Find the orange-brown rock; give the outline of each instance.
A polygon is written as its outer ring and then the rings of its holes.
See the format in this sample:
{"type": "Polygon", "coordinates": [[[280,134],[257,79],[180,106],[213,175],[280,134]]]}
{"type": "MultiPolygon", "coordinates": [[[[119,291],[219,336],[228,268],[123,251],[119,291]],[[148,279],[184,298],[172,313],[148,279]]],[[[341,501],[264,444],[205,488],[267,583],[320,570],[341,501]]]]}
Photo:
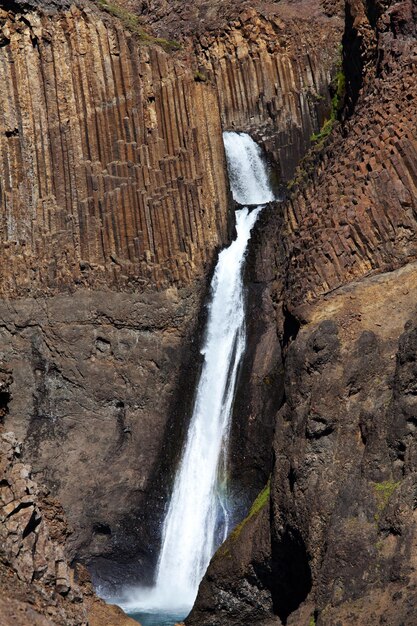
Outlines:
{"type": "Polygon", "coordinates": [[[9,295],[70,288],[77,284],[106,284],[122,286],[131,280],[137,288],[149,284],[159,287],[190,282],[210,266],[214,250],[227,239],[227,206],[226,177],[217,98],[212,86],[196,82],[190,69],[157,46],[142,46],[118,22],[104,21],[96,10],[73,8],[52,18],[33,13],[20,17],[2,11],[0,21],[4,44],[0,49],[0,74],[3,87],[0,98],[0,166],[2,174],[0,193],[1,266],[11,268],[2,274],[0,291],[9,295]]]}
{"type": "Polygon", "coordinates": [[[222,124],[225,129],[246,130],[262,143],[273,162],[278,179],[285,182],[292,178],[296,166],[310,145],[312,133],[317,132],[330,107],[329,85],[338,61],[342,23],[339,17],[330,18],[324,14],[322,6],[317,1],[301,8],[284,2],[258,11],[252,8],[243,11],[223,28],[199,35],[195,45],[201,72],[214,78],[219,98],[222,124]]]}
{"type": "Polygon", "coordinates": [[[0,99],[0,165],[2,176],[0,195],[1,264],[12,268],[1,276],[0,291],[9,295],[70,289],[77,285],[127,287],[183,285],[203,275],[213,260],[213,252],[228,239],[228,199],[221,126],[249,130],[262,139],[271,156],[279,162],[281,176],[288,180],[329,106],[328,86],[336,59],[340,20],[323,16],[319,3],[313,3],[308,16],[302,17],[284,3],[278,14],[262,15],[253,10],[245,11],[225,29],[200,35],[192,52],[188,43],[185,54],[164,52],[159,45],[143,45],[117,21],[98,13],[95,7],[73,8],[53,17],[28,12],[23,18],[3,11],[0,20],[4,44],[0,49],[0,76],[4,86],[0,99]]]}
{"type": "Polygon", "coordinates": [[[97,600],[91,604],[88,615],[88,626],[138,626],[139,622],[128,617],[119,606],[107,604],[101,600],[97,600]]]}

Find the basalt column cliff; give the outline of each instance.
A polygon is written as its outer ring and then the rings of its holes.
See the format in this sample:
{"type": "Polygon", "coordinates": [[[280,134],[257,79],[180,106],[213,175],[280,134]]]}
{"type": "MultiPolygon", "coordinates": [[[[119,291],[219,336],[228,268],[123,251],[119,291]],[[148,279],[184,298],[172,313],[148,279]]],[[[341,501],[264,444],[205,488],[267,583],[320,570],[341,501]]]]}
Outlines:
{"type": "MultiPolygon", "coordinates": [[[[203,302],[216,253],[234,235],[230,216],[233,208],[227,181],[222,129],[247,130],[261,142],[275,167],[277,189],[294,175],[295,167],[331,109],[332,85],[339,61],[342,25],[339,8],[308,1],[302,9],[290,3],[225,3],[211,8],[203,1],[185,9],[185,3],[65,2],[0,2],[0,110],[1,364],[6,376],[0,395],[3,428],[22,442],[22,460],[31,465],[32,476],[60,501],[72,528],[65,546],[67,558],[88,563],[105,580],[149,580],[153,574],[162,514],[187,423],[198,365],[203,302]]],[[[282,368],[274,316],[264,311],[253,323],[253,341],[243,369],[242,383],[251,397],[243,402],[237,427],[231,472],[244,501],[251,501],[270,471],[274,405],[266,398],[268,374],[273,381],[282,368]],[[274,348],[263,357],[256,345],[266,326],[274,348]],[[253,419],[262,410],[262,421],[253,419]]],[[[250,286],[273,306],[260,277],[250,286]]]]}
{"type": "Polygon", "coordinates": [[[245,278],[248,300],[247,348],[236,389],[228,477],[242,520],[212,560],[187,623],[195,626],[387,624],[417,624],[416,524],[417,180],[417,10],[413,0],[237,2],[138,0],[59,2],[44,0],[0,1],[0,418],[2,423],[1,508],[2,522],[0,622],[7,624],[127,624],[127,618],[113,608],[110,615],[94,595],[83,562],[99,580],[110,583],[152,580],[160,539],[162,517],[188,423],[199,366],[205,299],[217,252],[235,236],[222,130],[247,131],[261,146],[271,167],[274,189],[286,199],[263,210],[253,234],[245,278]]]}
{"type": "Polygon", "coordinates": [[[123,524],[140,540],[134,527],[141,498],[158,457],[168,418],[175,409],[175,396],[187,333],[194,329],[200,303],[201,282],[216,250],[228,238],[228,197],[217,99],[211,87],[193,80],[192,72],[157,45],[142,46],[117,20],[104,22],[95,7],[72,7],[65,12],[53,14],[2,12],[1,80],[3,84],[1,109],[2,293],[6,296],[1,305],[2,360],[13,376],[5,426],[24,442],[24,453],[36,473],[60,499],[75,530],[73,554],[92,556],[112,551],[117,540],[134,551],[134,540],[127,536],[123,524]]]}

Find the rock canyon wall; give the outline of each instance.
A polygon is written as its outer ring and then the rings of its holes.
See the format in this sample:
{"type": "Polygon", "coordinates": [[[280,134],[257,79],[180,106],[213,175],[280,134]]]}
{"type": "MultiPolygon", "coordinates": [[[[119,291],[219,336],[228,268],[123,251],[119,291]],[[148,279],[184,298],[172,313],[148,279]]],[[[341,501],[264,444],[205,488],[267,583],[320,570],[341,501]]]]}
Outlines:
{"type": "Polygon", "coordinates": [[[23,443],[21,450],[11,435],[3,441],[5,459],[1,497],[6,522],[0,571],[6,590],[20,605],[7,606],[1,596],[2,618],[28,620],[26,602],[34,579],[32,623],[117,624],[122,615],[104,616],[82,574],[76,584],[63,556],[90,563],[106,582],[113,577],[151,579],[158,541],[158,527],[187,423],[199,361],[200,332],[205,313],[202,307],[216,251],[234,235],[221,129],[246,130],[262,143],[277,175],[276,189],[290,182],[290,197],[265,209],[258,222],[247,264],[249,341],[237,395],[229,472],[242,510],[272,476],[246,518],[212,560],[188,623],[209,626],[258,625],[414,624],[417,620],[415,557],[416,295],[417,275],[416,10],[413,1],[372,1],[230,2],[143,0],[92,3],[17,0],[0,3],[0,264],[0,419],[23,443]],[[64,510],[74,531],[70,533],[62,521],[64,510]],[[46,483],[49,496],[33,484],[46,483]],[[303,160],[315,132],[315,144],[303,160]]]}
{"type": "Polygon", "coordinates": [[[3,441],[5,459],[1,497],[6,521],[0,575],[19,604],[0,608],[11,624],[19,615],[28,622],[26,600],[35,579],[32,623],[118,623],[124,616],[104,616],[79,568],[77,584],[63,556],[90,563],[106,582],[115,577],[151,579],[161,518],[192,402],[208,278],[218,249],[234,235],[221,129],[245,130],[261,142],[276,173],[276,189],[290,183],[290,197],[265,209],[257,226],[247,264],[249,341],[237,393],[230,465],[234,494],[243,509],[272,476],[246,518],[213,559],[188,623],[209,626],[258,625],[414,624],[417,620],[415,557],[416,295],[417,275],[416,10],[412,1],[282,2],[167,2],[160,0],[65,3],[17,0],[0,4],[0,264],[0,419],[23,443],[21,450],[11,435],[3,441]],[[73,531],[60,521],[65,511],[73,531]],[[317,141],[304,160],[314,132],[317,141]],[[46,483],[49,496],[33,484],[46,483]]]}
{"type": "MultiPolygon", "coordinates": [[[[1,313],[1,362],[11,377],[2,411],[6,427],[24,441],[23,458],[32,464],[34,475],[59,498],[74,530],[65,548],[71,557],[94,563],[105,578],[108,570],[119,575],[114,561],[132,561],[132,576],[151,577],[161,517],[188,416],[199,360],[199,331],[204,314],[202,304],[216,251],[231,238],[231,209],[221,132],[223,126],[257,132],[272,158],[281,164],[277,185],[289,178],[330,106],[329,85],[336,70],[342,21],[315,2],[307,3],[305,13],[285,3],[265,7],[225,4],[219,14],[208,16],[205,2],[195,4],[198,15],[185,29],[170,27],[173,9],[175,25],[185,4],[162,5],[147,16],[145,3],[120,2],[118,11],[100,11],[96,3],[58,4],[51,2],[4,2],[1,10],[0,71],[4,87],[0,95],[0,161],[1,313]],[[155,27],[155,36],[146,32],[136,16],[137,12],[155,27]]],[[[253,336],[241,381],[252,379],[255,391],[241,405],[232,472],[241,467],[246,477],[239,486],[249,499],[269,473],[274,406],[268,399],[268,380],[274,380],[281,362],[272,304],[271,313],[259,318],[252,310],[253,336]],[[243,461],[237,449],[243,441],[247,449],[243,461]],[[269,348],[263,356],[256,338],[269,348]],[[263,410],[262,425],[253,418],[263,410]]],[[[260,280],[253,274],[253,294],[271,300],[260,280]]]]}

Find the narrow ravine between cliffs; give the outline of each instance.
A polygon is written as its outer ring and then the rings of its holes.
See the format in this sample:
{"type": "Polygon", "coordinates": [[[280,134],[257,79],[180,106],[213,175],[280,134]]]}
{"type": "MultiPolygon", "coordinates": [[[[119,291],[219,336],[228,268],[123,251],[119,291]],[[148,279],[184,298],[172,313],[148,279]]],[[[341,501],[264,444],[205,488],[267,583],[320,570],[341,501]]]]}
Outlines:
{"type": "Polygon", "coordinates": [[[231,189],[234,200],[241,206],[236,212],[236,239],[220,253],[211,283],[208,316],[201,353],[204,358],[196,391],[193,411],[181,459],[163,526],[162,541],[153,588],[124,589],[118,598],[112,598],[144,626],[169,626],[186,617],[190,611],[197,595],[199,584],[215,551],[227,537],[234,519],[227,493],[227,468],[228,444],[237,376],[246,345],[245,310],[245,297],[243,281],[243,266],[252,229],[263,206],[274,199],[261,150],[251,137],[245,133],[225,132],[223,136],[231,189]]]}

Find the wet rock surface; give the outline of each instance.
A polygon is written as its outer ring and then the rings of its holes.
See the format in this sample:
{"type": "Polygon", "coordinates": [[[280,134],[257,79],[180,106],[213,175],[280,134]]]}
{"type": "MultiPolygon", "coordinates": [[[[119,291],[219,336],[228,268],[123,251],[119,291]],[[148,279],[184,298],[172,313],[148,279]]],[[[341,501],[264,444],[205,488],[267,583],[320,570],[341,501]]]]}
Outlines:
{"type": "Polygon", "coordinates": [[[269,228],[270,214],[274,214],[279,225],[283,207],[278,203],[272,203],[263,209],[254,228],[246,261],[245,276],[247,307],[246,319],[247,329],[247,343],[238,380],[233,412],[230,447],[230,471],[231,493],[235,508],[237,521],[245,517],[253,501],[267,482],[272,468],[273,457],[271,443],[275,427],[275,415],[284,398],[284,375],[282,350],[277,330],[278,320],[282,320],[282,311],[276,309],[274,298],[279,285],[276,276],[282,259],[274,258],[276,247],[269,228]]]}
{"type": "Polygon", "coordinates": [[[269,505],[265,505],[259,512],[239,526],[213,557],[207,573],[200,586],[198,604],[186,621],[187,624],[203,624],[209,626],[220,626],[225,623],[238,626],[248,621],[254,624],[263,623],[271,618],[273,603],[269,589],[273,578],[271,554],[271,543],[269,521],[269,505]],[[212,607],[216,607],[213,612],[212,607]]]}

